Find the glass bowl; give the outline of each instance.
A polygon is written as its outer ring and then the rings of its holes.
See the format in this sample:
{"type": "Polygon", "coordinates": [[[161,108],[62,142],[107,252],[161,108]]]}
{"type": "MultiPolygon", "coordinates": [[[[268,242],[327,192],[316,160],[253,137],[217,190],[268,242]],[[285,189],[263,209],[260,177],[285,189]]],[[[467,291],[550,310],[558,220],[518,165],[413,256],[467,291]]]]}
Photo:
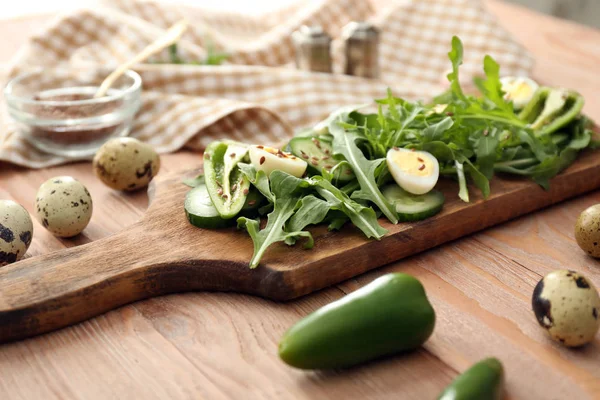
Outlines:
{"type": "Polygon", "coordinates": [[[104,97],[92,98],[102,81],[112,71],[108,69],[86,70],[59,68],[55,69],[41,69],[19,75],[8,83],[4,92],[9,114],[17,123],[19,133],[35,147],[45,152],[62,156],[82,158],[93,155],[101,145],[109,139],[127,135],[135,115],[140,108],[142,79],[136,72],[129,70],[116,81],[104,97]]]}

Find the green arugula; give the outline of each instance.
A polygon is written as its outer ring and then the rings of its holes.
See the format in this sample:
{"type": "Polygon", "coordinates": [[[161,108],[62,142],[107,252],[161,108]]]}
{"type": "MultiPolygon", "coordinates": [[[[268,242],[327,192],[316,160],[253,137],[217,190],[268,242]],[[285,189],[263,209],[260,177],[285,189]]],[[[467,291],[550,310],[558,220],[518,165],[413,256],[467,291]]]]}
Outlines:
{"type": "Polygon", "coordinates": [[[187,178],[182,180],[182,183],[189,187],[194,188],[200,185],[205,183],[205,177],[202,173],[192,178],[187,178]]]}
{"type": "Polygon", "coordinates": [[[296,207],[296,211],[286,225],[286,230],[291,232],[303,230],[306,226],[319,224],[325,219],[330,210],[331,206],[328,202],[312,195],[308,195],[298,200],[296,207]]]}
{"type": "Polygon", "coordinates": [[[255,186],[260,192],[269,202],[273,203],[275,199],[270,189],[269,184],[269,180],[266,175],[263,171],[257,171],[252,165],[244,163],[238,163],[238,166],[243,174],[247,177],[251,184],[255,186]]]}
{"type": "MultiPolygon", "coordinates": [[[[314,244],[312,236],[308,231],[293,231],[289,232],[284,229],[286,223],[294,213],[299,198],[294,195],[300,188],[310,186],[311,182],[307,180],[296,178],[282,171],[276,170],[271,173],[270,180],[270,197],[273,201],[274,207],[272,212],[268,214],[267,220],[267,224],[264,229],[260,230],[260,224],[258,220],[241,217],[237,220],[238,228],[245,228],[253,240],[254,248],[254,253],[250,263],[250,268],[256,268],[268,247],[274,243],[281,241],[287,241],[293,243],[300,237],[307,239],[304,248],[312,248],[314,244]]],[[[258,176],[261,171],[255,175],[258,176]]]]}
{"type": "Polygon", "coordinates": [[[353,200],[345,193],[336,187],[323,177],[315,176],[313,179],[316,184],[318,193],[331,204],[331,209],[341,211],[351,220],[353,224],[361,230],[367,238],[374,238],[379,239],[384,236],[387,231],[379,225],[375,212],[372,208],[363,206],[353,200]]]}
{"type": "Polygon", "coordinates": [[[378,167],[385,159],[368,160],[355,143],[362,137],[357,130],[352,131],[348,131],[340,126],[337,122],[343,122],[347,115],[342,112],[337,119],[333,119],[329,126],[329,131],[333,137],[333,150],[334,154],[341,154],[351,166],[356,176],[361,189],[352,193],[352,198],[370,201],[374,203],[392,223],[398,223],[398,218],[395,209],[383,195],[379,189],[376,182],[375,171],[378,167]]]}

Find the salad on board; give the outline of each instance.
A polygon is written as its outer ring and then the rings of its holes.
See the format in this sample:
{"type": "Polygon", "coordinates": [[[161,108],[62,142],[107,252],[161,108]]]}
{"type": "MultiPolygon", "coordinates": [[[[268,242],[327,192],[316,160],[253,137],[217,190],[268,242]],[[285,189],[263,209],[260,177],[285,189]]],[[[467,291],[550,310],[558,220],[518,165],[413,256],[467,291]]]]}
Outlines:
{"type": "Polygon", "coordinates": [[[388,90],[387,96],[376,101],[377,113],[362,113],[363,105],[340,108],[314,127],[299,132],[282,148],[247,144],[226,140],[212,142],[204,153],[204,175],[183,182],[192,187],[185,198],[185,210],[191,224],[203,228],[219,228],[234,225],[246,230],[254,243],[254,253],[249,267],[256,268],[270,245],[282,241],[291,246],[302,239],[306,248],[313,247],[313,238],[307,227],[325,223],[330,230],[339,230],[347,223],[352,223],[368,238],[380,239],[388,232],[377,222],[380,215],[393,223],[422,220],[438,213],[444,205],[444,195],[435,188],[439,177],[452,177],[458,181],[458,197],[469,203],[468,180],[487,198],[490,193],[490,179],[497,173],[525,176],[547,189],[550,179],[572,164],[582,149],[596,146],[592,140],[591,121],[581,114],[584,100],[577,92],[560,88],[541,87],[527,78],[500,78],[500,67],[492,57],[486,56],[483,62],[484,76],[473,80],[480,93],[475,97],[464,92],[459,79],[459,67],[462,63],[463,47],[459,37],[453,37],[451,50],[448,54],[453,69],[447,75],[450,89],[427,104],[397,98],[388,90]],[[266,215],[267,221],[262,227],[260,217],[266,215]]]}

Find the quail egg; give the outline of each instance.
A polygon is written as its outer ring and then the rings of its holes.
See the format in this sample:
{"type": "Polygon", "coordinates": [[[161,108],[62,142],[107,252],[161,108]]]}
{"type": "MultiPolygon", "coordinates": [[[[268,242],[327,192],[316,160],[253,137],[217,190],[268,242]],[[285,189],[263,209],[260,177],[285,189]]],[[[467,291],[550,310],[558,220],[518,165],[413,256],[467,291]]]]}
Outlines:
{"type": "Polygon", "coordinates": [[[74,178],[67,176],[58,176],[50,179],[42,184],[38,190],[36,198],[35,209],[37,220],[49,231],[54,235],[60,237],[72,237],[82,232],[86,227],[91,219],[93,207],[90,194],[84,185],[74,178]]]}
{"type": "Polygon", "coordinates": [[[33,231],[33,225],[29,214],[22,206],[15,202],[10,200],[0,200],[0,267],[17,261],[23,257],[31,243],[33,231]]]}
{"type": "Polygon", "coordinates": [[[583,211],[578,218],[575,227],[575,237],[580,248],[593,257],[600,257],[600,204],[589,207],[583,211]]]}
{"type": "Polygon", "coordinates": [[[505,92],[505,99],[512,101],[515,109],[519,110],[524,108],[532,99],[539,86],[534,80],[526,77],[516,77],[508,76],[501,79],[502,90],[505,92]]]}
{"type": "Polygon", "coordinates": [[[249,148],[249,156],[252,164],[257,171],[264,171],[268,176],[275,170],[280,170],[296,177],[301,177],[307,169],[307,163],[299,158],[290,153],[284,152],[279,149],[271,147],[259,145],[254,145],[249,148]]]}
{"type": "Polygon", "coordinates": [[[550,273],[540,280],[534,290],[532,300],[533,310],[540,325],[545,328],[553,339],[569,347],[581,346],[593,340],[600,326],[600,298],[596,289],[590,281],[582,275],[574,271],[566,270],[559,270],[550,273]]]}
{"type": "Polygon", "coordinates": [[[437,183],[439,176],[439,164],[436,158],[430,153],[423,151],[417,151],[401,148],[393,148],[388,151],[386,158],[386,162],[389,170],[396,183],[403,189],[410,193],[419,195],[429,192],[437,183]]]}
{"type": "Polygon", "coordinates": [[[145,187],[159,171],[160,167],[160,159],[158,154],[150,145],[143,143],[136,139],[127,137],[117,138],[107,141],[97,152],[93,160],[93,167],[96,175],[102,182],[111,188],[118,190],[131,191],[145,187]]]}

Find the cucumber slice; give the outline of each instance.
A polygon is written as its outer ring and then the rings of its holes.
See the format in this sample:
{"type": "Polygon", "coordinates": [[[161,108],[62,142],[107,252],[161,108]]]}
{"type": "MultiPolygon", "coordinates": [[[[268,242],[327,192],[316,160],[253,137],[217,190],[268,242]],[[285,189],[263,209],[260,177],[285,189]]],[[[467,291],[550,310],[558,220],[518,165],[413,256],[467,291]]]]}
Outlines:
{"type": "Polygon", "coordinates": [[[383,188],[382,193],[386,199],[392,203],[395,207],[400,221],[405,222],[422,220],[433,216],[441,211],[445,200],[444,196],[440,191],[434,190],[422,195],[415,195],[407,192],[396,184],[392,184],[383,188]]]}
{"type": "MultiPolygon", "coordinates": [[[[340,161],[333,158],[333,151],[331,141],[323,140],[319,137],[295,137],[289,143],[289,148],[294,155],[304,160],[308,163],[309,172],[313,174],[321,174],[323,168],[330,172],[340,161]]],[[[341,182],[346,182],[355,178],[353,171],[349,166],[344,165],[337,169],[334,178],[341,182]]]]}
{"type": "Polygon", "coordinates": [[[200,184],[187,193],[184,205],[186,215],[190,223],[197,227],[211,229],[220,228],[235,225],[236,221],[236,218],[226,219],[222,218],[212,202],[207,188],[205,184],[200,184]]]}

